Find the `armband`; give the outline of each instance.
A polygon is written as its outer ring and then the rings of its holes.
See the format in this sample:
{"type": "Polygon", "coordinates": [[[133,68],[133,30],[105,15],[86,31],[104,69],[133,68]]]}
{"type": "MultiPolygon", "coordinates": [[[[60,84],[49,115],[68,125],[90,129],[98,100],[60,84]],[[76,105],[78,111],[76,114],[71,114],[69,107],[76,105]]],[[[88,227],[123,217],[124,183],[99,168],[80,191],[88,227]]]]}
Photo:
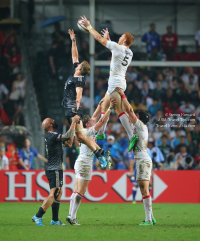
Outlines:
{"type": "Polygon", "coordinates": [[[126,96],[124,93],[121,97],[122,99],[127,97],[126,96]]]}
{"type": "Polygon", "coordinates": [[[77,41],[73,39],[72,42],[73,42],[77,41]]]}

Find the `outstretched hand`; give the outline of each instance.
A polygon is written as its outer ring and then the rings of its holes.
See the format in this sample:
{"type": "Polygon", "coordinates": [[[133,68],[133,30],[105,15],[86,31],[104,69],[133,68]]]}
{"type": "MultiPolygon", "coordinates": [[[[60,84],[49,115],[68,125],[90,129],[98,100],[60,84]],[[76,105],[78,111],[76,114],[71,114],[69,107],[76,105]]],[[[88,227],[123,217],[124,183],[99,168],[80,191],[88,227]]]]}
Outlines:
{"type": "Polygon", "coordinates": [[[108,40],[110,40],[110,33],[108,32],[108,28],[104,29],[101,31],[102,35],[102,37],[108,40]]]}
{"type": "Polygon", "coordinates": [[[110,101],[110,107],[111,109],[115,108],[115,107],[117,103],[115,99],[111,98],[110,101]]]}
{"type": "Polygon", "coordinates": [[[76,40],[76,34],[74,34],[74,30],[72,29],[71,31],[69,28],[68,32],[70,36],[71,41],[72,40],[76,40]]]}
{"type": "Polygon", "coordinates": [[[120,88],[118,87],[117,86],[115,90],[122,96],[123,94],[124,96],[124,91],[120,88]]]}
{"type": "Polygon", "coordinates": [[[90,26],[90,21],[88,20],[87,19],[85,15],[84,15],[82,16],[81,17],[82,23],[85,27],[90,26]]]}

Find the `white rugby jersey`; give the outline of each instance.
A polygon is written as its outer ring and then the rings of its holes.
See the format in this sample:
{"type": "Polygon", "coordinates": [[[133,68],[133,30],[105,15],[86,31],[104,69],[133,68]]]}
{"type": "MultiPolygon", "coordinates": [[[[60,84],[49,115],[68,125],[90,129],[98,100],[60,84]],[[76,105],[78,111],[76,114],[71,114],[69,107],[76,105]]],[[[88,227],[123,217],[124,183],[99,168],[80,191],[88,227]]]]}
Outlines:
{"type": "Polygon", "coordinates": [[[133,128],[133,133],[139,137],[139,139],[135,148],[134,154],[134,158],[144,159],[147,160],[152,161],[149,155],[148,154],[147,148],[148,146],[148,129],[146,125],[141,121],[138,118],[137,121],[135,124],[132,124],[133,128]]]}
{"type": "Polygon", "coordinates": [[[108,41],[106,45],[107,48],[111,50],[112,54],[112,57],[110,67],[110,74],[108,84],[108,94],[110,94],[114,91],[116,87],[119,87],[123,89],[124,91],[126,88],[126,80],[125,78],[127,69],[131,62],[132,61],[133,53],[130,49],[123,45],[120,45],[115,42],[111,41],[108,41]]]}
{"type": "MultiPolygon", "coordinates": [[[[82,162],[86,164],[92,164],[94,156],[94,154],[92,150],[86,145],[81,143],[80,149],[80,153],[77,160],[75,161],[78,162],[82,162]]],[[[96,141],[96,136],[97,132],[94,128],[94,127],[94,126],[87,129],[84,128],[84,132],[86,135],[87,136],[95,141],[96,141]]]]}

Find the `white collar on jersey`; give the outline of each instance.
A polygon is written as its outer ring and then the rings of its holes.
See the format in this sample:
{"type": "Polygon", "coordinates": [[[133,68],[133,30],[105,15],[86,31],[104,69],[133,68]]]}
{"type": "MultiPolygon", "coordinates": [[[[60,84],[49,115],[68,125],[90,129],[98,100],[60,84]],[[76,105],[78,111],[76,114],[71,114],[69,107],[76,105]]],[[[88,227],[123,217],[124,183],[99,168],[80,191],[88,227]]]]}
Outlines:
{"type": "Polygon", "coordinates": [[[85,77],[83,76],[72,76],[75,77],[85,77]]]}
{"type": "Polygon", "coordinates": [[[57,132],[53,132],[49,131],[49,133],[59,134],[57,132]]]}

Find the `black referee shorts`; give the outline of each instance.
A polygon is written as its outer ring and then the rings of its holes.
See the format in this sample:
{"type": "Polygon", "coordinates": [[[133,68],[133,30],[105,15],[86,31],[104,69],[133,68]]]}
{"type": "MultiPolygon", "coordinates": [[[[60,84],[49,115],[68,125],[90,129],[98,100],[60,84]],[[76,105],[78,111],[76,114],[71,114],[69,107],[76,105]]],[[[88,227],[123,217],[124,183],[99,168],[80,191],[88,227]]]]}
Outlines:
{"type": "Polygon", "coordinates": [[[63,171],[61,170],[46,170],[46,175],[48,179],[50,187],[50,189],[57,187],[62,187],[63,183],[63,171]]]}
{"type": "Polygon", "coordinates": [[[71,126],[72,120],[72,116],[73,118],[76,114],[77,115],[80,117],[80,121],[83,117],[83,112],[82,107],[79,107],[78,111],[76,108],[66,108],[65,111],[65,116],[71,126]]]}

